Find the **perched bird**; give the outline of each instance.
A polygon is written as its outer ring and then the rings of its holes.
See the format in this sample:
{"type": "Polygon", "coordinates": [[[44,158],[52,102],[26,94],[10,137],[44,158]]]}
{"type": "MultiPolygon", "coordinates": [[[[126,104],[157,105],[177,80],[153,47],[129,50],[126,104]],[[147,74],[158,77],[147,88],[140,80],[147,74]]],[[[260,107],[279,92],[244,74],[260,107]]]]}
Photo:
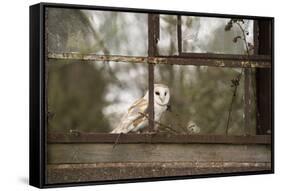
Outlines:
{"type": "MultiPolygon", "coordinates": [[[[129,108],[127,112],[122,118],[120,123],[119,124],[111,133],[121,133],[136,132],[141,129],[147,126],[148,124],[148,111],[149,95],[148,90],[145,95],[141,98],[134,102],[129,108]]],[[[159,122],[162,114],[168,109],[168,105],[170,97],[170,93],[169,89],[166,85],[160,84],[154,84],[154,120],[158,122],[159,122]]]]}

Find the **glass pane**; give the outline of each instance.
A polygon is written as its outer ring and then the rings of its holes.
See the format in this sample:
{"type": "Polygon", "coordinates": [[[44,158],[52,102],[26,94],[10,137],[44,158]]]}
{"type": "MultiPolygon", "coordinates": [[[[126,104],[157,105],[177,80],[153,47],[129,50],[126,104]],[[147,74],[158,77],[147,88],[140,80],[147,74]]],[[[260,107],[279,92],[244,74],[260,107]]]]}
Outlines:
{"type": "MultiPolygon", "coordinates": [[[[230,54],[247,54],[247,46],[249,50],[249,54],[253,53],[254,40],[253,39],[254,32],[253,27],[254,20],[243,20],[223,18],[200,17],[190,16],[181,16],[182,49],[182,52],[197,53],[207,53],[230,54]],[[245,33],[246,42],[243,40],[245,33]]],[[[158,48],[160,55],[179,55],[178,49],[177,16],[173,15],[160,15],[160,38],[158,44],[158,48]]]]}
{"type": "MultiPolygon", "coordinates": [[[[238,21],[228,24],[231,19],[219,18],[198,17],[190,16],[181,16],[182,24],[182,48],[183,52],[204,53],[208,53],[235,54],[247,54],[245,41],[244,43],[243,38],[244,38],[242,30],[243,28],[247,43],[251,44],[246,46],[250,49],[252,49],[253,43],[253,20],[248,20],[238,21]]],[[[251,54],[254,51],[250,51],[251,54]]]]}
{"type": "Polygon", "coordinates": [[[146,65],[142,64],[120,63],[112,62],[108,63],[98,62],[84,62],[72,60],[50,60],[48,64],[48,85],[47,89],[48,95],[48,132],[69,132],[73,130],[81,132],[109,132],[115,128],[120,122],[122,117],[127,111],[130,106],[134,101],[143,96],[148,86],[147,81],[148,74],[146,65]]]}
{"type": "MultiPolygon", "coordinates": [[[[158,64],[155,68],[155,82],[158,83],[165,84],[169,87],[171,96],[170,99],[171,111],[167,111],[162,115],[160,123],[163,123],[164,127],[159,126],[159,129],[164,132],[186,134],[225,134],[227,123],[229,110],[233,94],[233,89],[231,80],[235,78],[241,71],[241,69],[210,67],[203,66],[199,67],[194,66],[162,65],[158,64]],[[172,132],[164,126],[168,126],[176,131],[172,132]]],[[[233,135],[244,135],[244,74],[240,81],[235,99],[233,103],[231,117],[228,134],[233,135]]],[[[255,134],[255,108],[252,108],[251,120],[249,130],[250,134],[255,134]]],[[[254,102],[253,94],[251,94],[251,100],[254,102]]]]}
{"type": "Polygon", "coordinates": [[[160,15],[159,20],[160,18],[160,38],[158,42],[158,50],[160,55],[176,55],[178,54],[177,35],[177,16],[169,15],[160,15]]]}
{"type": "Polygon", "coordinates": [[[103,54],[126,55],[134,55],[143,56],[147,55],[147,14],[104,11],[100,11],[71,9],[47,8],[48,18],[47,25],[48,52],[75,52],[86,53],[103,54]]]}

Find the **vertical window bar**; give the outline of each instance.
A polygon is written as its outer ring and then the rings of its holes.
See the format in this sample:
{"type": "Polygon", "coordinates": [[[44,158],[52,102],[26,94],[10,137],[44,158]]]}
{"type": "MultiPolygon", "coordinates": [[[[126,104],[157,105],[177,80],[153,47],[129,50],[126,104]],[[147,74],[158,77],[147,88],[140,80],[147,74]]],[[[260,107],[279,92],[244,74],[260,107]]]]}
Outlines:
{"type": "Polygon", "coordinates": [[[259,49],[259,27],[258,20],[254,20],[254,55],[258,55],[259,49]]]}
{"type": "MultiPolygon", "coordinates": [[[[158,55],[157,44],[159,37],[160,32],[159,31],[159,15],[155,14],[148,14],[148,57],[154,57],[158,55]]],[[[149,94],[149,105],[148,109],[149,117],[149,127],[152,131],[154,128],[154,64],[148,62],[148,68],[149,76],[148,74],[149,94]]]]}
{"type": "MultiPolygon", "coordinates": [[[[272,84],[271,79],[272,76],[273,64],[271,68],[267,68],[261,69],[257,68],[256,71],[257,103],[258,108],[257,106],[258,111],[257,114],[259,119],[258,123],[257,134],[271,134],[272,129],[272,120],[271,122],[272,117],[271,110],[272,112],[271,99],[272,84]]],[[[258,54],[267,55],[272,55],[272,35],[272,28],[273,20],[259,20],[259,28],[258,26],[259,33],[259,37],[258,35],[259,41],[258,54]]]]}
{"type": "Polygon", "coordinates": [[[154,128],[154,65],[152,64],[148,64],[148,70],[149,74],[148,78],[149,88],[149,104],[148,108],[149,122],[149,127],[152,131],[154,128]]]}
{"type": "Polygon", "coordinates": [[[154,34],[155,40],[154,38],[155,45],[154,43],[155,52],[155,56],[158,56],[159,55],[158,52],[157,44],[160,38],[160,18],[158,14],[155,14],[154,17],[154,22],[153,20],[154,24],[154,34]]]}
{"type": "Polygon", "coordinates": [[[181,55],[182,53],[182,31],[181,27],[182,25],[181,21],[181,17],[179,14],[177,17],[177,32],[178,46],[178,54],[181,55]]]}

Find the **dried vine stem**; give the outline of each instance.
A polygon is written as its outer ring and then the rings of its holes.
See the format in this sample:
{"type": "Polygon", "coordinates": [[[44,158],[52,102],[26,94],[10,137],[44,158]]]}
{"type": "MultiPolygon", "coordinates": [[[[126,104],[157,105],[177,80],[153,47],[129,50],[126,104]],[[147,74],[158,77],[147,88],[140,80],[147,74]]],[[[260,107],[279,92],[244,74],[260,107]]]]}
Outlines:
{"type": "MultiPolygon", "coordinates": [[[[238,39],[242,39],[245,45],[248,59],[249,61],[250,54],[249,45],[246,39],[246,32],[248,35],[248,33],[242,26],[240,22],[244,23],[245,22],[241,19],[231,19],[227,24],[225,27],[225,31],[228,31],[232,29],[233,23],[237,25],[241,31],[243,36],[244,37],[238,36],[234,37],[233,42],[236,43],[238,39]]],[[[238,86],[240,85],[240,81],[245,69],[243,68],[241,68],[241,70],[239,74],[232,80],[231,79],[232,84],[231,87],[235,87],[234,88],[230,105],[228,112],[227,124],[225,133],[228,134],[229,126],[230,123],[233,106],[237,93],[238,86]]],[[[250,66],[250,63],[249,64],[250,66]]],[[[251,71],[252,73],[252,70],[251,71]]]]}
{"type": "Polygon", "coordinates": [[[234,87],[233,94],[232,93],[232,98],[228,112],[228,116],[226,130],[226,134],[228,134],[229,125],[231,117],[232,110],[233,104],[235,100],[235,98],[237,94],[237,90],[240,83],[241,78],[244,71],[243,67],[240,72],[232,81],[232,87],[234,87]]]}
{"type": "MultiPolygon", "coordinates": [[[[246,40],[246,32],[243,28],[240,23],[237,23],[237,24],[242,32],[243,36],[243,40],[246,47],[247,55],[249,60],[250,60],[250,51],[249,46],[250,42],[249,44],[246,40]]],[[[256,106],[257,104],[256,88],[256,86],[255,88],[254,83],[251,83],[253,91],[255,102],[256,106]]],[[[256,109],[257,115],[257,120],[259,120],[260,114],[258,109],[256,109]]],[[[253,73],[253,68],[251,67],[250,68],[250,72],[251,78],[253,73]]],[[[259,129],[261,129],[260,124],[259,126],[260,122],[258,122],[257,127],[259,129]]],[[[251,66],[250,61],[249,61],[249,65],[251,66]]]]}

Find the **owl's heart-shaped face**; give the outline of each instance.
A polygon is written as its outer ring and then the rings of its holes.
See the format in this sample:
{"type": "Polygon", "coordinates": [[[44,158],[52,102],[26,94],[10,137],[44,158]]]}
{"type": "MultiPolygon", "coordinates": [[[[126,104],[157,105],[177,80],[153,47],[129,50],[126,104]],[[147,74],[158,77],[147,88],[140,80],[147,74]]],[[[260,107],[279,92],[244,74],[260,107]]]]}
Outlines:
{"type": "Polygon", "coordinates": [[[162,106],[167,105],[169,101],[170,97],[170,92],[168,87],[164,85],[160,84],[155,84],[154,87],[154,99],[156,103],[162,106]]]}

